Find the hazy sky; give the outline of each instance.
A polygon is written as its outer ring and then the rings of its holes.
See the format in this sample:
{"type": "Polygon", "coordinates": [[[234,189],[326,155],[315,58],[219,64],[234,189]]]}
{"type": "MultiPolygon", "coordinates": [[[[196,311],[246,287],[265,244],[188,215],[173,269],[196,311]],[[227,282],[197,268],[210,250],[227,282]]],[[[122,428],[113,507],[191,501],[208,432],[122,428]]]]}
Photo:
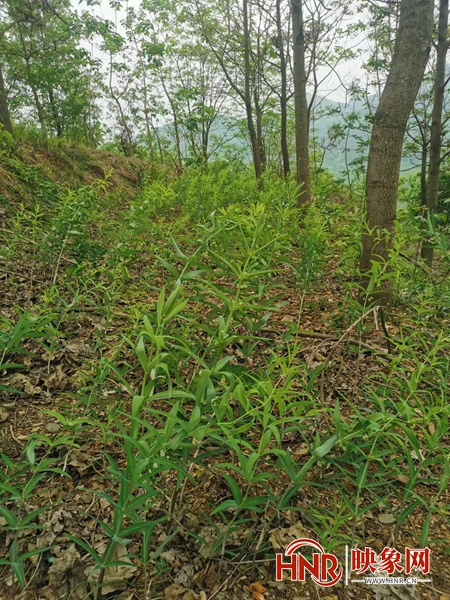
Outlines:
{"type": "MultiPolygon", "coordinates": [[[[356,78],[362,78],[364,75],[361,65],[361,58],[340,63],[336,68],[336,74],[331,73],[320,87],[319,95],[329,98],[333,100],[342,102],[346,100],[346,92],[339,81],[341,81],[347,86],[356,78]]],[[[84,0],[71,0],[73,7],[80,12],[86,10],[104,19],[108,19],[117,25],[120,32],[120,22],[125,14],[125,10],[116,11],[110,7],[109,0],[101,0],[100,6],[89,7],[84,0]]],[[[141,0],[128,0],[127,5],[133,7],[137,10],[141,4],[141,0]]],[[[318,76],[319,81],[329,72],[324,69],[318,69],[318,76]]],[[[363,34],[358,42],[361,47],[366,46],[363,34]]],[[[101,58],[101,53],[94,48],[94,53],[97,57],[101,58]]],[[[124,0],[123,4],[125,7],[126,3],[124,0]]]]}

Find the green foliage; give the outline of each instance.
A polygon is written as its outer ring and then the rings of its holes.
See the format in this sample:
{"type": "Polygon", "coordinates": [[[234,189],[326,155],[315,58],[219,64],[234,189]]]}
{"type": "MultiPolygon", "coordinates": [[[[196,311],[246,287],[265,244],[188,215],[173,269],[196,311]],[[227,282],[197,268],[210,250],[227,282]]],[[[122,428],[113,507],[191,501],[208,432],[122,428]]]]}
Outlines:
{"type": "MultiPolygon", "coordinates": [[[[31,164],[24,162],[17,153],[19,140],[13,138],[4,129],[0,128],[0,155],[3,167],[8,173],[8,179],[14,178],[14,196],[21,202],[30,203],[30,200],[46,205],[59,201],[62,190],[61,186],[48,177],[41,165],[31,164]]],[[[31,131],[27,129],[26,136],[27,140],[30,141],[31,131]]]]}
{"type": "Polygon", "coordinates": [[[256,198],[256,183],[244,173],[235,173],[230,167],[220,163],[214,163],[206,169],[198,168],[192,168],[182,177],[178,179],[175,187],[179,200],[179,204],[188,216],[195,221],[206,221],[210,214],[214,211],[232,204],[248,203],[256,198]]]}
{"type": "Polygon", "coordinates": [[[48,250],[58,265],[63,252],[78,262],[85,260],[96,261],[105,251],[98,242],[92,240],[88,229],[89,223],[93,216],[93,210],[100,194],[106,191],[106,180],[99,180],[92,185],[80,188],[76,191],[68,190],[60,204],[54,207],[55,213],[50,222],[49,232],[46,241],[48,245],[48,250]]]}
{"type": "MultiPolygon", "coordinates": [[[[421,200],[420,175],[413,175],[407,179],[399,189],[399,202],[401,207],[406,206],[417,215],[420,215],[421,209],[421,200]]],[[[448,224],[450,216],[450,173],[444,167],[441,171],[439,179],[439,189],[437,214],[441,216],[442,225],[448,224]]]]}
{"type": "Polygon", "coordinates": [[[158,181],[147,180],[144,184],[137,200],[131,204],[128,217],[131,228],[137,229],[141,232],[151,228],[153,220],[159,217],[166,217],[177,210],[177,197],[172,185],[165,185],[158,181]]]}
{"type": "MultiPolygon", "coordinates": [[[[0,372],[5,373],[13,369],[21,369],[25,367],[24,364],[15,362],[17,356],[32,356],[33,352],[26,348],[26,342],[33,340],[39,340],[40,345],[45,341],[50,342],[54,337],[57,334],[52,325],[52,316],[40,317],[32,316],[29,311],[24,310],[20,316],[16,323],[14,323],[6,318],[0,316],[0,372]]],[[[5,391],[14,392],[9,386],[0,384],[0,391],[5,391]]]]}
{"type": "Polygon", "coordinates": [[[444,215],[446,219],[446,223],[449,224],[450,222],[450,171],[444,170],[440,173],[439,184],[438,209],[438,213],[444,215]]]}
{"type": "MultiPolygon", "coordinates": [[[[349,106],[321,97],[317,88],[310,110],[312,204],[299,210],[295,167],[292,77],[281,90],[283,57],[289,58],[291,17],[288,3],[279,3],[276,16],[255,3],[247,16],[249,31],[242,31],[236,4],[205,2],[109,2],[120,23],[78,11],[69,0],[9,0],[0,5],[0,62],[6,89],[2,110],[11,112],[14,137],[0,128],[0,153],[7,224],[1,231],[2,282],[13,305],[27,306],[0,319],[0,374],[8,378],[0,390],[20,402],[24,399],[11,383],[32,372],[35,381],[28,408],[40,423],[18,438],[7,422],[12,403],[0,406],[0,444],[18,444],[14,457],[0,454],[1,565],[13,571],[11,594],[21,596],[19,589],[45,584],[45,570],[68,543],[77,545],[85,579],[74,586],[84,598],[110,597],[107,573],[117,567],[140,569],[130,585],[139,597],[167,597],[163,584],[173,577],[169,548],[196,543],[202,559],[241,564],[246,556],[272,559],[271,533],[299,519],[330,551],[365,543],[377,510],[389,513],[394,541],[402,534],[419,547],[440,543],[438,525],[448,518],[450,339],[447,332],[450,309],[449,175],[442,165],[438,213],[428,216],[420,206],[420,178],[414,176],[400,188],[398,220],[387,258],[374,257],[363,288],[358,263],[363,222],[366,164],[375,109],[393,55],[392,14],[368,2],[353,4],[363,20],[344,25],[353,3],[318,3],[305,13],[306,49],[312,83],[319,85],[318,69],[337,73],[340,60],[354,60],[360,50],[347,42],[364,34],[372,46],[364,66],[368,78],[348,88],[349,106]],[[57,538],[59,549],[40,548],[35,538],[46,525],[47,499],[90,490],[97,498],[57,538]],[[253,176],[246,110],[251,113],[265,171],[259,181],[253,176]],[[280,152],[281,102],[285,96],[290,176],[280,152]],[[375,297],[387,284],[394,289],[393,315],[380,311],[375,297]],[[418,259],[424,235],[437,251],[432,270],[418,259]],[[99,151],[94,158],[76,142],[94,147],[103,141],[114,154],[99,151]],[[123,190],[137,187],[136,164],[149,166],[136,195],[123,190]],[[86,447],[94,462],[83,472],[76,469],[86,447]],[[63,187],[58,171],[61,165],[73,171],[63,187]],[[124,165],[119,179],[104,165],[124,165]],[[338,180],[325,168],[328,164],[343,174],[338,180]],[[40,411],[39,392],[49,406],[40,411]]],[[[432,73],[427,74],[404,149],[409,160],[419,157],[429,131],[432,73]]],[[[74,589],[48,591],[69,598],[74,589]]],[[[70,509],[76,514],[79,494],[70,509]]]]}
{"type": "Polygon", "coordinates": [[[297,185],[266,173],[260,190],[248,173],[217,164],[188,171],[175,180],[148,176],[134,201],[109,192],[106,180],[67,192],[48,209],[18,206],[5,241],[10,265],[20,256],[22,239],[32,240],[33,260],[52,265],[52,279],[42,291],[33,313],[23,312],[16,324],[4,319],[0,333],[4,369],[25,367],[16,357],[31,352],[37,356],[42,343],[49,354],[58,355],[58,335],[71,336],[80,323],[78,310],[98,319],[89,340],[94,354],[80,368],[76,387],[66,394],[69,401],[43,411],[42,416],[58,422],[58,433],[34,432],[18,460],[2,457],[6,467],[0,473],[0,499],[9,529],[19,533],[3,559],[20,585],[27,585],[28,555],[20,534],[28,523],[40,527],[38,514],[16,510],[20,493],[31,503],[49,475],[87,442],[100,444],[103,463],[94,491],[111,517],[97,520],[103,546],[70,531],[67,535],[90,564],[85,593],[100,599],[111,566],[135,564],[142,570],[145,589],[171,569],[164,551],[190,537],[208,557],[238,560],[248,551],[271,557],[270,532],[286,525],[297,512],[306,515],[311,531],[329,549],[338,552],[343,543],[355,545],[365,538],[368,521],[380,506],[396,520],[396,531],[407,531],[422,545],[434,543],[433,519],[445,518],[449,506],[444,494],[449,478],[448,447],[450,340],[442,324],[450,311],[448,280],[439,270],[433,278],[400,255],[412,251],[423,230],[413,203],[414,189],[405,188],[394,247],[387,263],[373,262],[368,289],[362,293],[357,268],[361,227],[360,190],[354,185],[354,195],[338,181],[319,179],[316,201],[303,213],[296,208],[297,185]],[[381,315],[370,297],[386,280],[393,281],[401,323],[384,334],[381,315]],[[207,497],[196,514],[196,527],[184,519],[201,482],[201,473],[219,495],[207,497]],[[302,335],[321,330],[321,325],[339,337],[349,330],[352,343],[307,339],[302,335]],[[357,389],[333,384],[344,367],[360,369],[357,389]],[[358,346],[358,339],[372,343],[389,355],[358,346]],[[420,527],[411,531],[409,518],[422,519],[420,527]],[[333,289],[326,288],[331,264],[333,289]],[[201,528],[206,527],[215,535],[206,537],[201,528]]]}
{"type": "Polygon", "coordinates": [[[0,127],[0,157],[3,159],[11,157],[16,147],[16,144],[13,137],[2,127],[0,127]]]}
{"type": "Polygon", "coordinates": [[[51,507],[47,505],[32,508],[27,504],[36,493],[41,481],[51,473],[55,473],[64,476],[64,472],[54,466],[55,460],[44,458],[36,463],[29,459],[16,462],[11,459],[3,452],[0,456],[2,465],[0,469],[0,514],[6,523],[1,529],[8,532],[12,539],[8,551],[8,558],[0,558],[0,564],[9,566],[13,574],[13,585],[15,578],[23,589],[27,583],[27,576],[24,565],[27,561],[48,551],[50,547],[37,547],[25,552],[21,552],[19,542],[20,538],[33,532],[43,529],[42,525],[36,522],[43,513],[51,507]]]}

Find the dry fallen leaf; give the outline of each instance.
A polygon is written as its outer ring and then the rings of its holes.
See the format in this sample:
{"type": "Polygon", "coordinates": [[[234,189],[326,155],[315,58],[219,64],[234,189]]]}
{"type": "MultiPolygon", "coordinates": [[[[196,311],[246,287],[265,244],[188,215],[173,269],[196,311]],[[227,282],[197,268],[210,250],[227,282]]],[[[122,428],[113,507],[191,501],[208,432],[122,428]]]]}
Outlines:
{"type": "Polygon", "coordinates": [[[397,480],[401,482],[401,483],[408,484],[409,480],[409,477],[406,475],[400,474],[396,476],[397,480]]]}
{"type": "Polygon", "coordinates": [[[12,387],[25,392],[30,395],[38,395],[42,393],[42,389],[38,386],[35,383],[31,378],[23,374],[19,373],[15,373],[10,377],[8,379],[8,384],[12,387]]]}
{"type": "Polygon", "coordinates": [[[81,474],[82,474],[89,469],[92,465],[93,460],[90,455],[78,449],[74,449],[71,454],[70,462],[69,460],[68,464],[73,467],[81,474]]]}
{"type": "Polygon", "coordinates": [[[68,578],[70,572],[73,568],[76,562],[80,560],[80,555],[75,545],[76,544],[70,544],[54,561],[51,565],[48,570],[49,579],[48,584],[50,591],[56,593],[56,597],[60,597],[68,592],[70,585],[68,578]]]}
{"type": "Polygon", "coordinates": [[[257,600],[264,600],[264,594],[266,590],[262,584],[258,582],[253,582],[255,583],[252,583],[248,586],[246,586],[246,589],[252,593],[254,599],[257,600]]]}
{"type": "Polygon", "coordinates": [[[382,513],[378,515],[378,519],[380,523],[385,524],[392,524],[396,522],[396,520],[395,516],[389,513],[382,513]]]}
{"type": "Polygon", "coordinates": [[[68,379],[66,374],[64,372],[61,364],[59,364],[50,376],[43,378],[45,382],[46,387],[50,390],[64,390],[67,384],[68,379]]]}
{"type": "Polygon", "coordinates": [[[70,353],[77,354],[78,354],[86,350],[86,346],[85,345],[82,341],[78,340],[72,340],[65,345],[66,351],[67,349],[70,353]]]}
{"type": "Polygon", "coordinates": [[[161,553],[161,556],[165,559],[168,564],[173,564],[177,560],[177,556],[176,555],[175,550],[171,549],[161,553]]]}
{"type": "Polygon", "coordinates": [[[171,585],[167,587],[164,591],[164,596],[166,600],[181,600],[181,598],[188,590],[182,586],[178,584],[171,584],[171,585]]]}
{"type": "Polygon", "coordinates": [[[131,578],[137,569],[127,556],[127,550],[125,546],[118,544],[117,543],[113,559],[113,561],[129,563],[129,566],[121,564],[105,568],[104,583],[102,587],[102,594],[107,595],[119,591],[125,590],[127,586],[126,580],[131,578]]]}
{"type": "Polygon", "coordinates": [[[1,406],[0,407],[0,422],[3,422],[7,420],[9,416],[9,412],[5,407],[1,406]]]}
{"type": "Polygon", "coordinates": [[[297,523],[289,528],[280,528],[270,531],[270,535],[269,540],[274,550],[285,549],[290,543],[296,539],[301,538],[305,538],[310,537],[309,532],[305,529],[301,523],[297,523]]]}
{"type": "Polygon", "coordinates": [[[294,460],[297,460],[299,457],[309,455],[310,451],[306,443],[302,443],[292,451],[291,454],[294,460]]]}

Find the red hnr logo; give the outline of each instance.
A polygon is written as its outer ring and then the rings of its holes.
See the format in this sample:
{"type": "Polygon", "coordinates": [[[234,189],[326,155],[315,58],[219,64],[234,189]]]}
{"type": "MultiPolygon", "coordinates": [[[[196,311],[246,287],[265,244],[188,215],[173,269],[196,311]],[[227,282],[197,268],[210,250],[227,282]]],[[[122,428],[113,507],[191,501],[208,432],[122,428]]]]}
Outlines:
{"type": "Polygon", "coordinates": [[[302,538],[294,541],[288,545],[284,554],[290,557],[289,561],[283,562],[284,555],[280,553],[276,553],[276,581],[283,581],[283,571],[289,571],[291,581],[306,581],[306,572],[310,573],[313,581],[318,585],[322,587],[329,587],[334,585],[339,582],[343,574],[343,568],[339,563],[338,559],[335,555],[325,552],[322,546],[316,541],[306,538],[302,538]],[[305,546],[314,548],[319,551],[312,554],[312,562],[308,561],[301,553],[294,554],[296,550],[305,546]]]}
{"type": "MultiPolygon", "coordinates": [[[[416,578],[395,577],[397,572],[408,576],[413,572],[428,574],[430,570],[430,549],[405,548],[404,565],[399,564],[404,556],[395,548],[385,547],[378,555],[370,546],[363,549],[351,549],[351,562],[348,561],[348,546],[346,546],[345,559],[345,586],[351,583],[374,583],[377,576],[383,573],[393,577],[383,577],[383,583],[413,584],[430,581],[416,578]],[[364,580],[348,578],[353,571],[359,575],[367,572],[371,575],[364,580]]],[[[323,547],[316,541],[308,538],[303,538],[293,541],[288,545],[284,554],[276,553],[276,581],[283,581],[283,572],[288,571],[291,581],[305,581],[307,573],[311,574],[312,581],[322,587],[328,587],[336,585],[342,578],[344,570],[337,557],[333,554],[325,552],[323,547]],[[296,550],[304,547],[309,547],[316,550],[312,555],[311,562],[296,550]]]]}

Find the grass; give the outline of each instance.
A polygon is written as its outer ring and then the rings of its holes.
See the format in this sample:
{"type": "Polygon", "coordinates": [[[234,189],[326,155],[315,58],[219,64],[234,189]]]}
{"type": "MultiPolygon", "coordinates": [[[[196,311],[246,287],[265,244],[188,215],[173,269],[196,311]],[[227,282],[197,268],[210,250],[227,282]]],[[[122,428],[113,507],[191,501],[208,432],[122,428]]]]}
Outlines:
{"type": "MultiPolygon", "coordinates": [[[[192,169],[178,178],[146,178],[138,194],[130,198],[105,178],[14,207],[1,241],[6,267],[3,283],[8,298],[0,332],[4,404],[0,482],[2,530],[1,585],[11,597],[25,598],[35,590],[47,590],[59,598],[103,598],[130,588],[139,599],[161,597],[171,585],[216,597],[252,598],[251,582],[263,582],[266,597],[293,597],[306,589],[284,582],[274,589],[274,553],[300,533],[320,541],[326,550],[342,556],[345,545],[432,547],[432,564],[448,564],[449,399],[450,339],[448,332],[450,301],[444,229],[436,270],[430,275],[400,255],[412,255],[420,228],[407,209],[399,217],[397,244],[388,265],[373,264],[372,288],[392,277],[397,303],[388,321],[367,295],[360,295],[356,262],[361,225],[359,198],[326,178],[301,226],[294,186],[267,175],[261,192],[247,172],[235,172],[225,165],[212,165],[208,171],[192,169]]],[[[433,571],[433,587],[444,592],[450,582],[448,570],[433,571]]],[[[333,588],[343,599],[344,587],[333,588]]]]}

